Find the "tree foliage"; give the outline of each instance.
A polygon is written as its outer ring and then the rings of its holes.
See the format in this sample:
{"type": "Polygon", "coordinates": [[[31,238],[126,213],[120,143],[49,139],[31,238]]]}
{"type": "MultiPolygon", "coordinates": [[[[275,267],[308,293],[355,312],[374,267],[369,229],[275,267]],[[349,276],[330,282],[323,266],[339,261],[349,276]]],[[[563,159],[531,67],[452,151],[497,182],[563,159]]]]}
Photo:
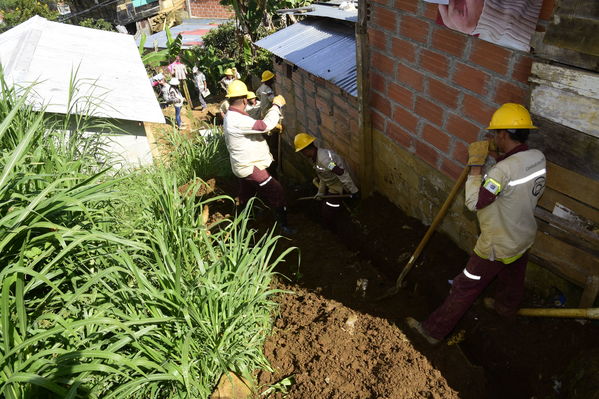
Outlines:
{"type": "Polygon", "coordinates": [[[58,16],[58,12],[51,9],[48,2],[33,0],[0,0],[0,9],[3,10],[4,16],[4,23],[0,27],[0,31],[7,30],[23,22],[36,15],[43,17],[49,20],[55,20],[58,16]]]}
{"type": "Polygon", "coordinates": [[[86,18],[84,19],[78,23],[79,26],[108,31],[115,31],[112,24],[102,18],[86,18]]]}
{"type": "Polygon", "coordinates": [[[307,0],[221,0],[220,3],[227,6],[232,6],[235,12],[235,16],[241,29],[243,35],[248,35],[253,43],[257,40],[259,29],[263,28],[267,30],[274,30],[277,28],[276,17],[276,11],[280,9],[301,7],[309,4],[313,1],[307,0]]]}

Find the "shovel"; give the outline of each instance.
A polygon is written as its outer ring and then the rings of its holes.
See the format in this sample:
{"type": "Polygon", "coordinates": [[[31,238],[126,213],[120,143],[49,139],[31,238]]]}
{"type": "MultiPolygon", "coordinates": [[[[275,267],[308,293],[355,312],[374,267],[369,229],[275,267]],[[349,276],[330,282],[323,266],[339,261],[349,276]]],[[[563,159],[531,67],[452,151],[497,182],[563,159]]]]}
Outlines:
{"type": "Polygon", "coordinates": [[[281,178],[283,173],[282,169],[282,165],[281,152],[282,154],[281,145],[281,137],[283,133],[283,125],[281,124],[280,130],[278,134],[277,141],[277,176],[280,181],[281,178]]]}
{"type": "Polygon", "coordinates": [[[330,195],[325,195],[318,197],[313,196],[303,197],[298,198],[297,201],[310,200],[330,199],[335,198],[350,198],[352,194],[334,194],[330,195]]]}
{"type": "Polygon", "coordinates": [[[466,166],[460,174],[447,198],[415,250],[396,281],[395,286],[379,297],[375,298],[375,301],[379,301],[395,295],[398,293],[406,276],[410,271],[434,232],[443,219],[458,192],[468,176],[469,166],[466,166]]]}

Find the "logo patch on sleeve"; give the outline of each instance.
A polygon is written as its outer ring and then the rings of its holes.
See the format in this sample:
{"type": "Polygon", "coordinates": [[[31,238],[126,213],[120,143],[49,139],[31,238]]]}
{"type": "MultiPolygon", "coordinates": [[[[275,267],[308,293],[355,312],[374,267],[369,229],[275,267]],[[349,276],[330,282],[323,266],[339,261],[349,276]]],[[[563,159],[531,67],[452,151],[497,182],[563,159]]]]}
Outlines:
{"type": "Polygon", "coordinates": [[[501,190],[501,185],[496,181],[490,178],[485,181],[485,182],[483,186],[486,190],[495,195],[498,195],[501,190]]]}

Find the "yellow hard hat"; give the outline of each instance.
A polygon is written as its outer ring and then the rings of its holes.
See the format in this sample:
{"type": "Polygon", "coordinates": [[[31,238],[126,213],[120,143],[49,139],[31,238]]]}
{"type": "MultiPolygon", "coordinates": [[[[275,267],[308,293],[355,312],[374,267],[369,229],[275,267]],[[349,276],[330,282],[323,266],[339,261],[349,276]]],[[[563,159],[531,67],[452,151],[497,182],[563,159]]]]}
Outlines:
{"type": "Polygon", "coordinates": [[[231,68],[227,68],[224,72],[224,75],[234,75],[234,73],[232,69],[231,68]]]}
{"type": "Polygon", "coordinates": [[[495,111],[487,128],[488,130],[507,129],[538,129],[533,124],[530,114],[524,106],[514,103],[505,103],[495,111]]]}
{"type": "Polygon", "coordinates": [[[261,82],[265,82],[275,77],[274,73],[268,70],[266,70],[262,73],[261,82]]]}
{"type": "Polygon", "coordinates": [[[294,140],[295,152],[298,152],[302,150],[315,141],[315,137],[310,135],[311,134],[303,133],[299,133],[295,136],[294,140]]]}
{"type": "Polygon", "coordinates": [[[247,100],[256,98],[256,94],[252,91],[248,91],[247,96],[247,100]]]}
{"type": "Polygon", "coordinates": [[[227,93],[226,97],[229,98],[239,97],[243,97],[248,95],[248,92],[246,84],[240,80],[235,80],[229,84],[227,88],[227,93]]]}

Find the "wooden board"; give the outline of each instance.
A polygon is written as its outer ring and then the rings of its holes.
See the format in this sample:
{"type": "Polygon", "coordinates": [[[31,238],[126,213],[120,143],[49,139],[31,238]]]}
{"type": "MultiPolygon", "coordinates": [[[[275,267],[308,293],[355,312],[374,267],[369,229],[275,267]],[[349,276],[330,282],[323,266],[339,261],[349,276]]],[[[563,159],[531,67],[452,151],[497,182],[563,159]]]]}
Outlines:
{"type": "Polygon", "coordinates": [[[531,148],[535,148],[541,150],[545,155],[548,160],[567,169],[592,179],[599,181],[599,138],[578,131],[556,123],[548,119],[534,115],[534,120],[539,129],[531,133],[528,141],[531,148]]]}
{"type": "Polygon", "coordinates": [[[531,251],[531,255],[536,258],[540,259],[542,264],[568,280],[582,287],[587,284],[587,277],[595,275],[599,275],[599,259],[584,251],[542,232],[538,232],[535,243],[531,251]]]}
{"type": "Polygon", "coordinates": [[[565,242],[587,251],[595,256],[599,257],[599,234],[596,234],[576,224],[574,224],[565,219],[552,214],[552,213],[541,208],[537,207],[535,211],[535,215],[537,219],[539,230],[565,242]]]}
{"type": "Polygon", "coordinates": [[[538,203],[539,206],[551,212],[552,212],[556,203],[560,203],[573,211],[579,215],[584,217],[598,224],[599,224],[599,210],[590,207],[548,187],[546,187],[545,191],[538,203]]]}
{"type": "Polygon", "coordinates": [[[551,162],[547,162],[547,186],[574,199],[590,206],[595,209],[599,209],[599,181],[593,180],[569,170],[551,162]]]}

